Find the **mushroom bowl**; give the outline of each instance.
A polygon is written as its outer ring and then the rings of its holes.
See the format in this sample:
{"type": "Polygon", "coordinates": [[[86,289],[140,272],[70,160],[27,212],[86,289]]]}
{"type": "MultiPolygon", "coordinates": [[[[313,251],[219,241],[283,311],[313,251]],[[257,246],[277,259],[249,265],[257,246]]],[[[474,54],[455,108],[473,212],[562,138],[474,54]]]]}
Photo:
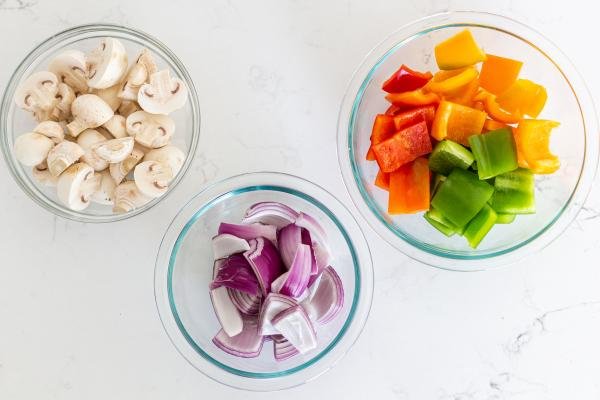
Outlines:
{"type": "Polygon", "coordinates": [[[75,27],[51,36],[32,50],[18,66],[9,81],[2,99],[0,114],[0,145],[9,170],[17,183],[30,198],[47,210],[62,217],[83,222],[111,222],[125,219],[144,212],[164,199],[184,177],[192,161],[199,141],[200,129],[200,113],[196,90],[188,72],[176,55],[158,40],[142,32],[121,26],[106,24],[95,24],[75,27]]]}

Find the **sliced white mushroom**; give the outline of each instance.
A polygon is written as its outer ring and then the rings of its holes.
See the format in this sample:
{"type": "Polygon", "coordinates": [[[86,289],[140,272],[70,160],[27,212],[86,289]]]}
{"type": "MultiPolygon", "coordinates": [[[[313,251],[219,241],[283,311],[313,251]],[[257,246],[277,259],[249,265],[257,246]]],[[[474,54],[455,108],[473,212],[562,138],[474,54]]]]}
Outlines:
{"type": "Polygon", "coordinates": [[[15,140],[13,150],[18,161],[27,166],[34,166],[44,162],[49,153],[54,146],[55,143],[49,138],[39,133],[29,132],[18,136],[15,140]]]}
{"type": "Polygon", "coordinates": [[[91,199],[92,202],[105,205],[114,205],[114,194],[116,186],[115,182],[107,170],[100,172],[96,174],[101,177],[101,181],[98,190],[92,194],[91,199]]]}
{"type": "Polygon", "coordinates": [[[130,69],[124,82],[121,86],[119,97],[124,100],[137,101],[138,93],[141,86],[148,81],[149,77],[158,70],[152,55],[148,49],[143,49],[135,64],[130,69]]]}
{"type": "Polygon", "coordinates": [[[101,89],[108,88],[122,81],[128,66],[127,54],[123,45],[118,39],[112,38],[104,38],[98,47],[86,56],[88,77],[87,83],[90,88],[101,89]]]}
{"type": "Polygon", "coordinates": [[[57,195],[60,201],[72,210],[80,211],[88,207],[90,203],[91,196],[97,191],[100,186],[102,176],[94,174],[93,168],[84,163],[76,163],[65,170],[60,176],[57,183],[57,195]]]}
{"type": "Polygon", "coordinates": [[[187,90],[184,83],[180,78],[171,78],[169,70],[162,70],[155,73],[150,76],[150,83],[142,85],[138,93],[138,102],[142,109],[153,114],[168,114],[183,107],[187,100],[187,90]]]}
{"type": "Polygon", "coordinates": [[[109,162],[98,156],[92,148],[97,144],[107,141],[107,139],[100,133],[96,130],[92,129],[85,129],[77,138],[77,142],[86,153],[82,156],[82,160],[89,165],[96,171],[102,171],[109,167],[109,162]]]}
{"type": "Polygon", "coordinates": [[[115,112],[120,106],[122,102],[122,99],[118,97],[122,84],[118,82],[117,84],[107,88],[103,89],[95,89],[92,93],[96,95],[105,101],[111,108],[115,112]]]}
{"type": "Polygon", "coordinates": [[[95,95],[91,94],[85,94],[76,98],[72,105],[72,112],[74,120],[67,124],[67,129],[71,136],[76,137],[83,131],[86,129],[99,127],[109,120],[114,114],[111,108],[102,99],[95,95]]]}
{"type": "Polygon", "coordinates": [[[133,138],[128,136],[124,138],[111,139],[95,145],[92,148],[98,156],[110,163],[117,163],[123,161],[133,151],[134,142],[133,138]]]}
{"type": "Polygon", "coordinates": [[[40,184],[47,187],[54,187],[57,185],[58,177],[53,176],[50,172],[47,165],[46,160],[40,164],[33,167],[32,170],[32,175],[35,180],[40,184]]]}
{"type": "Polygon", "coordinates": [[[126,118],[133,113],[142,109],[139,106],[136,101],[128,101],[124,100],[121,104],[118,110],[118,113],[126,118]]]}
{"type": "Polygon", "coordinates": [[[51,118],[57,121],[64,121],[71,117],[71,108],[72,104],[76,97],[74,90],[68,85],[63,83],[58,83],[58,91],[56,95],[58,102],[52,112],[51,118]]]}
{"type": "Polygon", "coordinates": [[[94,129],[101,134],[106,140],[110,140],[115,138],[106,128],[102,127],[98,127],[94,129]]]}
{"type": "Polygon", "coordinates": [[[153,199],[141,193],[134,181],[127,181],[120,184],[115,188],[114,197],[115,203],[113,209],[114,212],[123,213],[131,211],[144,205],[153,199]]]}
{"type": "Polygon", "coordinates": [[[59,143],[48,153],[47,162],[50,173],[54,176],[58,176],[70,166],[79,160],[86,152],[76,143],[65,140],[65,141],[59,143]]]}
{"type": "Polygon", "coordinates": [[[134,180],[140,191],[145,195],[151,197],[159,197],[166,193],[168,189],[168,186],[173,177],[170,167],[155,161],[144,161],[136,166],[134,172],[134,180]]]}
{"type": "Polygon", "coordinates": [[[173,145],[168,145],[161,148],[151,150],[146,153],[144,157],[144,161],[156,161],[169,166],[171,168],[173,176],[175,176],[178,174],[182,167],[186,158],[184,152],[177,147],[173,145]]]}
{"type": "Polygon", "coordinates": [[[63,141],[65,137],[64,132],[64,127],[60,123],[52,121],[44,121],[37,125],[33,130],[33,132],[41,134],[49,138],[56,144],[57,144],[63,141]]]}
{"type": "Polygon", "coordinates": [[[158,148],[167,145],[175,130],[175,124],[172,118],[166,115],[153,114],[143,111],[139,111],[132,114],[127,118],[126,125],[128,134],[134,137],[136,142],[144,146],[152,148],[158,148]]]}
{"type": "Polygon", "coordinates": [[[114,138],[122,138],[128,136],[126,128],[126,118],[121,115],[116,114],[107,121],[103,126],[114,138]]]}
{"type": "Polygon", "coordinates": [[[59,81],[68,85],[72,88],[76,95],[88,93],[85,53],[77,50],[67,50],[55,57],[49,64],[49,71],[54,73],[57,77],[59,81]]]}
{"type": "Polygon", "coordinates": [[[15,93],[15,101],[18,106],[33,113],[35,118],[40,122],[50,119],[53,110],[58,102],[56,95],[58,92],[58,79],[52,72],[44,71],[32,73],[25,81],[20,84],[15,93]]]}
{"type": "Polygon", "coordinates": [[[133,169],[141,160],[144,156],[144,152],[135,145],[132,151],[123,161],[118,163],[114,163],[110,164],[109,169],[111,177],[113,178],[116,184],[120,184],[123,180],[133,169]]]}

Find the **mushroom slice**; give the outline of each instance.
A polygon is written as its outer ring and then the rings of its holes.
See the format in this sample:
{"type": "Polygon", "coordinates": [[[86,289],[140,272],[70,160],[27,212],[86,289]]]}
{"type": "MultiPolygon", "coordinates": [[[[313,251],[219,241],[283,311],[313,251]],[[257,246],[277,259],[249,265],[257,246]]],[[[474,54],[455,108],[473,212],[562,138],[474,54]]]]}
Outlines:
{"type": "Polygon", "coordinates": [[[120,106],[122,102],[122,99],[118,97],[122,84],[118,82],[117,84],[104,89],[95,89],[92,93],[96,95],[105,101],[111,108],[115,112],[120,106]]]}
{"type": "Polygon", "coordinates": [[[122,138],[128,136],[126,128],[126,118],[121,115],[116,114],[112,117],[102,126],[115,138],[122,138]]]}
{"type": "Polygon", "coordinates": [[[150,51],[147,49],[143,49],[135,64],[131,68],[128,73],[124,83],[121,87],[119,97],[124,100],[137,101],[138,93],[141,86],[148,81],[149,76],[155,73],[158,69],[150,51]]]}
{"type": "Polygon", "coordinates": [[[87,129],[80,134],[77,138],[77,143],[86,153],[82,156],[82,160],[89,165],[96,171],[100,171],[104,170],[110,166],[108,162],[97,155],[92,149],[93,146],[99,143],[105,142],[107,139],[100,133],[96,130],[92,129],[87,129]]]}
{"type": "Polygon", "coordinates": [[[91,201],[98,204],[109,205],[114,205],[114,195],[116,184],[109,172],[105,170],[95,175],[100,176],[101,180],[99,187],[91,196],[91,201]]]}
{"type": "Polygon", "coordinates": [[[39,121],[49,120],[58,100],[55,95],[58,93],[58,78],[51,72],[45,71],[41,71],[32,74],[24,81],[20,84],[15,93],[15,101],[18,106],[33,113],[35,118],[39,121]]]}
{"type": "Polygon", "coordinates": [[[87,71],[85,55],[83,52],[76,50],[67,50],[55,57],[49,64],[49,71],[56,75],[60,82],[66,84],[72,88],[76,95],[83,94],[88,92],[86,69],[87,71]]]}
{"type": "Polygon", "coordinates": [[[40,184],[47,187],[54,187],[57,185],[58,177],[53,176],[48,169],[46,161],[45,161],[37,165],[32,168],[32,175],[35,180],[40,184]]]}
{"type": "Polygon", "coordinates": [[[108,104],[98,96],[91,94],[86,94],[76,98],[71,107],[74,120],[67,124],[68,131],[73,137],[77,137],[80,133],[86,129],[99,127],[109,120],[114,114],[114,113],[108,104]]]}
{"type": "Polygon", "coordinates": [[[110,140],[115,138],[106,128],[102,127],[98,127],[94,129],[101,134],[106,140],[110,140]]]}
{"type": "Polygon", "coordinates": [[[135,137],[136,142],[144,146],[152,148],[158,148],[167,145],[175,129],[175,123],[168,115],[153,114],[143,111],[138,111],[127,117],[126,126],[128,134],[135,137]]]}
{"type": "Polygon", "coordinates": [[[84,163],[77,163],[72,165],[63,172],[58,179],[57,186],[57,195],[60,201],[72,210],[81,211],[89,206],[92,195],[99,189],[101,181],[101,176],[94,174],[94,170],[88,165],[84,163]]]}
{"type": "Polygon", "coordinates": [[[126,118],[133,113],[137,111],[140,111],[141,109],[137,103],[138,102],[124,100],[118,110],[118,113],[126,118]]]}
{"type": "Polygon", "coordinates": [[[74,90],[68,85],[63,83],[58,83],[58,91],[56,95],[58,102],[55,107],[52,113],[51,117],[59,121],[63,121],[68,119],[71,115],[71,106],[76,97],[74,90]]]}
{"type": "Polygon", "coordinates": [[[54,146],[54,142],[49,138],[39,133],[32,132],[28,132],[17,137],[14,143],[14,147],[13,148],[15,156],[19,162],[27,166],[34,166],[44,162],[49,153],[54,146]]]}
{"type": "Polygon", "coordinates": [[[76,143],[64,140],[64,141],[59,143],[48,153],[47,162],[50,173],[54,176],[58,176],[70,166],[79,160],[86,152],[76,143]]]}
{"type": "Polygon", "coordinates": [[[111,139],[95,145],[92,148],[98,156],[110,163],[117,163],[123,161],[133,151],[134,141],[132,137],[124,137],[126,138],[111,139]]]}
{"type": "Polygon", "coordinates": [[[173,177],[170,167],[155,161],[144,161],[136,166],[134,172],[134,180],[140,191],[145,195],[151,197],[159,197],[166,193],[169,184],[173,177]]]}
{"type": "Polygon", "coordinates": [[[136,146],[134,147],[130,155],[129,155],[122,161],[118,163],[114,163],[110,164],[109,169],[111,176],[114,180],[116,184],[120,184],[123,180],[134,168],[141,160],[144,156],[144,152],[136,146]]]}
{"type": "Polygon", "coordinates": [[[64,133],[64,127],[57,122],[51,121],[44,121],[37,125],[33,130],[33,132],[41,134],[49,138],[56,144],[57,144],[63,141],[65,136],[64,133]]]}
{"type": "Polygon", "coordinates": [[[88,79],[87,83],[90,88],[99,89],[106,89],[122,81],[128,66],[127,53],[122,43],[117,39],[108,37],[103,39],[99,46],[86,57],[87,65],[88,79]]]}
{"type": "Polygon", "coordinates": [[[176,110],[181,108],[185,105],[187,98],[187,90],[184,83],[180,78],[171,78],[169,70],[162,70],[155,73],[150,76],[150,83],[142,85],[138,93],[138,102],[142,109],[153,114],[168,114],[176,110]]]}
{"type": "Polygon", "coordinates": [[[173,145],[168,145],[161,148],[153,149],[146,153],[144,157],[144,161],[156,161],[169,166],[171,169],[173,176],[177,175],[181,169],[186,158],[184,152],[177,147],[173,145]]]}
{"type": "Polygon", "coordinates": [[[133,181],[127,181],[120,184],[115,188],[114,197],[115,203],[113,209],[114,212],[119,213],[123,213],[131,211],[144,205],[149,202],[152,198],[144,195],[133,181]]]}

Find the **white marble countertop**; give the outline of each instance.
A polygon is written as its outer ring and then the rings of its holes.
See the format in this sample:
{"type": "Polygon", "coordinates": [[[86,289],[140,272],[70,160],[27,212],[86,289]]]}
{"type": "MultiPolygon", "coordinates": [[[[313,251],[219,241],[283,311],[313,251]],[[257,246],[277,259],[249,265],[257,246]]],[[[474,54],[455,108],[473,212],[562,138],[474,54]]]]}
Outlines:
{"type": "Polygon", "coordinates": [[[285,399],[331,398],[487,400],[496,399],[599,399],[600,391],[600,190],[597,186],[576,222],[547,249],[519,264],[486,273],[453,273],[418,264],[392,249],[364,225],[374,258],[376,276],[373,309],[362,336],[342,363],[316,381],[280,394],[248,394],[219,385],[192,368],[171,345],[158,319],[153,296],[153,273],[156,250],[167,225],[181,205],[208,182],[250,170],[279,170],[303,176],[329,189],[348,205],[352,206],[339,174],[335,146],[337,112],[345,87],[354,69],[371,48],[399,26],[433,12],[451,9],[476,9],[505,14],[536,27],[562,48],[579,68],[598,101],[600,90],[599,57],[595,42],[600,33],[597,14],[588,1],[496,1],[493,7],[482,1],[371,0],[309,1],[117,1],[79,2],[64,0],[0,0],[0,61],[0,89],[4,88],[13,69],[32,47],[56,31],[82,23],[108,21],[136,27],[158,37],[174,50],[187,66],[199,90],[203,121],[200,149],[186,179],[166,201],[140,217],[110,225],[81,224],[53,217],[29,200],[17,187],[4,166],[0,169],[0,247],[3,254],[0,283],[0,399],[285,399]]]}

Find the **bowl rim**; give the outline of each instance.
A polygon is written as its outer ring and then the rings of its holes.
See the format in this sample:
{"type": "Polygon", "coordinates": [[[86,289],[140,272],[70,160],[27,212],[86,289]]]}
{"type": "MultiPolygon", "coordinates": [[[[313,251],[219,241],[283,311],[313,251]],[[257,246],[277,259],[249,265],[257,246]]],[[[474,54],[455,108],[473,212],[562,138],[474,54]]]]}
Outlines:
{"type": "Polygon", "coordinates": [[[177,212],[163,236],[156,258],[155,271],[155,300],[160,320],[167,335],[178,352],[195,368],[213,380],[234,388],[255,391],[269,391],[286,389],[303,384],[316,378],[330,369],[351,349],[363,330],[370,312],[374,287],[373,267],[371,255],[367,240],[358,222],[345,205],[334,196],[319,185],[291,174],[264,171],[240,174],[222,180],[208,186],[196,194],[177,212]],[[244,193],[261,190],[278,191],[290,194],[317,207],[334,223],[348,245],[353,259],[355,288],[352,298],[353,302],[346,320],[335,337],[324,349],[310,359],[297,366],[281,371],[262,373],[248,372],[231,367],[216,360],[206,353],[193,340],[182,326],[173,303],[171,283],[172,271],[178,247],[192,225],[211,207],[223,201],[244,193]],[[333,204],[345,214],[341,221],[330,209],[327,204],[333,204]]]}
{"type": "Polygon", "coordinates": [[[194,159],[199,142],[201,121],[198,95],[192,78],[184,65],[176,55],[164,44],[153,36],[137,29],[109,23],[92,23],[75,26],[52,35],[35,46],[21,61],[9,79],[0,105],[0,146],[10,173],[17,184],[31,199],[43,208],[60,217],[80,222],[93,223],[106,223],[125,220],[145,212],[161,202],[172,193],[187,173],[194,159]],[[127,39],[138,43],[143,46],[151,45],[160,50],[170,68],[175,69],[188,88],[188,98],[192,112],[191,139],[188,152],[182,168],[172,182],[167,192],[160,197],[154,199],[142,206],[126,213],[118,214],[95,215],[79,211],[73,211],[56,201],[48,198],[40,189],[40,185],[30,183],[23,177],[27,174],[24,167],[19,164],[14,159],[9,141],[10,131],[9,122],[13,119],[8,115],[12,108],[14,93],[30,66],[41,56],[63,42],[83,35],[83,39],[89,38],[111,36],[111,33],[125,35],[127,39]]]}
{"type": "Polygon", "coordinates": [[[502,265],[511,264],[547,246],[567,228],[577,215],[591,190],[598,164],[598,154],[600,147],[598,143],[598,122],[592,97],[581,76],[563,52],[545,37],[531,27],[507,17],[492,13],[465,11],[452,11],[430,15],[404,25],[375,46],[363,59],[354,72],[343,97],[338,116],[337,142],[338,162],[345,186],[354,204],[373,230],[382,238],[394,247],[413,259],[432,266],[453,271],[479,271],[502,265]],[[407,235],[401,234],[388,223],[383,215],[374,208],[372,200],[362,184],[355,161],[353,145],[354,121],[362,95],[375,70],[391,54],[408,42],[432,31],[454,27],[474,27],[489,28],[508,34],[532,46],[553,63],[570,87],[579,107],[584,132],[584,156],[576,186],[559,214],[538,233],[515,246],[489,254],[472,255],[433,251],[434,246],[422,245],[407,235]]]}

